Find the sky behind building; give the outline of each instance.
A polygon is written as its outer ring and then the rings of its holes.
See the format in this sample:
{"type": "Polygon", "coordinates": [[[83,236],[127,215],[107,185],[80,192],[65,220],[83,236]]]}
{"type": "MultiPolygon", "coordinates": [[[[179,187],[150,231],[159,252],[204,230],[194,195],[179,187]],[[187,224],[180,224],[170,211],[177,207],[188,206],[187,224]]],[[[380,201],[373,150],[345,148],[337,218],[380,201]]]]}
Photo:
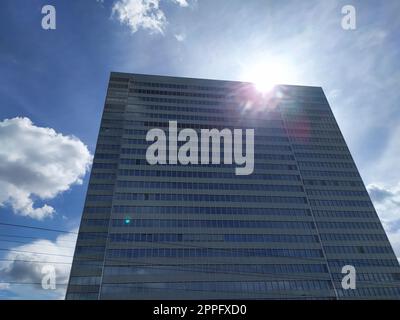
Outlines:
{"type": "MultiPolygon", "coordinates": [[[[396,252],[400,258],[400,172],[398,168],[400,132],[399,90],[400,72],[399,14],[399,1],[248,1],[244,6],[243,1],[171,0],[122,0],[52,1],[57,13],[57,30],[43,30],[41,25],[43,1],[6,0],[1,3],[0,22],[0,144],[4,146],[0,152],[0,221],[75,232],[80,220],[88,177],[88,172],[95,144],[110,71],[118,71],[202,78],[257,81],[262,73],[268,76],[268,80],[291,84],[322,86],[396,252]],[[342,7],[349,4],[356,8],[357,23],[356,30],[345,30],[341,27],[342,7]],[[51,168],[52,175],[42,168],[51,168]]],[[[0,224],[0,234],[17,234],[44,240],[25,239],[26,244],[1,241],[0,248],[16,251],[0,251],[0,266],[0,298],[63,298],[65,286],[48,292],[12,282],[38,282],[41,275],[36,263],[11,263],[18,254],[18,259],[54,261],[54,256],[35,255],[17,251],[47,252],[55,254],[72,255],[75,235],[29,229],[12,228],[0,224]]],[[[68,264],[60,265],[57,270],[62,283],[67,278],[68,264]]],[[[57,261],[70,262],[69,257],[58,257],[57,261]]],[[[2,240],[23,240],[2,237],[2,240]]]]}

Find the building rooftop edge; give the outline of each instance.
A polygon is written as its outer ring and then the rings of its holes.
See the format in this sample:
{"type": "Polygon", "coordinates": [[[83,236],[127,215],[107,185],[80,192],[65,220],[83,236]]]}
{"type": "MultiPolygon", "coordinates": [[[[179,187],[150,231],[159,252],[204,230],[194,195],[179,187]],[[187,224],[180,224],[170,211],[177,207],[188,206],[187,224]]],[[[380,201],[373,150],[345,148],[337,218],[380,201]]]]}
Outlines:
{"type": "MultiPolygon", "coordinates": [[[[177,76],[167,75],[149,74],[133,73],[125,72],[111,71],[110,73],[110,77],[113,75],[118,75],[148,77],[156,77],[168,79],[185,79],[190,80],[205,81],[209,81],[222,82],[234,84],[251,84],[251,82],[245,81],[233,80],[219,79],[199,78],[187,77],[177,76]]],[[[275,84],[278,86],[299,87],[319,88],[322,89],[322,87],[320,86],[303,85],[285,84],[275,84]]]]}

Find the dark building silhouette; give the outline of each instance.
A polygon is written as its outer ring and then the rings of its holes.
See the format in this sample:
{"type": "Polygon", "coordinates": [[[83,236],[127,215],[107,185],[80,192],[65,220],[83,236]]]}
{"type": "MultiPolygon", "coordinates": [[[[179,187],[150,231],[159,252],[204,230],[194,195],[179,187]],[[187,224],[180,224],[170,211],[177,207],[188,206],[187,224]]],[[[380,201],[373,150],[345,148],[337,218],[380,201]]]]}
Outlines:
{"type": "Polygon", "coordinates": [[[250,83],[119,73],[111,73],[109,85],[66,298],[72,299],[392,299],[400,297],[400,267],[321,87],[278,85],[269,93],[258,93],[250,83]],[[235,175],[236,164],[182,165],[149,165],[146,160],[146,149],[151,143],[145,140],[147,132],[155,127],[168,131],[169,121],[176,121],[179,129],[192,128],[198,132],[202,129],[255,129],[254,172],[249,175],[235,175]],[[343,290],[341,283],[344,276],[341,272],[344,265],[356,267],[356,289],[343,290]]]}

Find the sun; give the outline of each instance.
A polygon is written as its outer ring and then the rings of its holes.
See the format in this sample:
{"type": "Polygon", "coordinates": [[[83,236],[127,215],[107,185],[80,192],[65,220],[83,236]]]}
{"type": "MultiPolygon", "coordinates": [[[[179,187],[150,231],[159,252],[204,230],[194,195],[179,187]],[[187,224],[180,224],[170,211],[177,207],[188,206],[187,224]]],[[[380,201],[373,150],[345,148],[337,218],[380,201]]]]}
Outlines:
{"type": "Polygon", "coordinates": [[[274,59],[276,60],[270,60],[266,62],[253,63],[252,65],[246,67],[241,78],[245,81],[253,83],[255,87],[259,92],[263,93],[267,93],[271,91],[276,85],[281,84],[289,84],[293,82],[294,76],[294,70],[288,64],[281,61],[274,59]]]}

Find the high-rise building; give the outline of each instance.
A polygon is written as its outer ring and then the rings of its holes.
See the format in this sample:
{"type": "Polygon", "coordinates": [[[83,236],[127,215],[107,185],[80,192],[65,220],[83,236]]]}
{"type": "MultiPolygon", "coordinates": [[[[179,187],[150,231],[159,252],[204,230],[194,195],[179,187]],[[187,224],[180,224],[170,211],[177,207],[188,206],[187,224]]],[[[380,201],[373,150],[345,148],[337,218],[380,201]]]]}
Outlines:
{"type": "MultiPolygon", "coordinates": [[[[251,83],[120,73],[112,73],[110,79],[66,297],[70,299],[349,299],[400,299],[400,267],[321,87],[279,85],[267,93],[258,92],[251,83]],[[175,124],[178,131],[189,128],[200,134],[202,129],[254,129],[254,171],[246,175],[236,175],[237,163],[186,164],[172,162],[150,165],[145,152],[152,143],[145,140],[149,130],[156,128],[165,130],[167,139],[170,124],[175,124]],[[343,266],[354,266],[356,273],[356,289],[343,289],[343,266]]],[[[221,156],[228,153],[221,138],[221,156]]],[[[352,284],[352,267],[346,282],[352,284]]],[[[176,149],[166,151],[167,155],[176,153],[176,149]]]]}

